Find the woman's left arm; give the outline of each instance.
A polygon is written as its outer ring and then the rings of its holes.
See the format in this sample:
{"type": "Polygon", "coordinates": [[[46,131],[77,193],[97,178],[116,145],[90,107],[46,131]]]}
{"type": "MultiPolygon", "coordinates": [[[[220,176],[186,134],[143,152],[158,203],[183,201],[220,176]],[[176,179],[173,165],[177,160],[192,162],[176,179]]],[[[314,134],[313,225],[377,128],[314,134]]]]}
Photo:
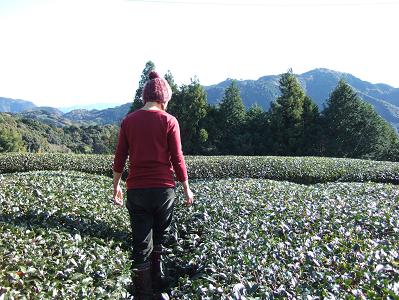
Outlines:
{"type": "Polygon", "coordinates": [[[118,142],[115,153],[113,168],[113,176],[114,198],[114,203],[120,206],[123,206],[123,193],[120,184],[121,177],[124,169],[128,154],[128,143],[126,135],[124,130],[123,121],[122,123],[119,132],[118,142]]]}

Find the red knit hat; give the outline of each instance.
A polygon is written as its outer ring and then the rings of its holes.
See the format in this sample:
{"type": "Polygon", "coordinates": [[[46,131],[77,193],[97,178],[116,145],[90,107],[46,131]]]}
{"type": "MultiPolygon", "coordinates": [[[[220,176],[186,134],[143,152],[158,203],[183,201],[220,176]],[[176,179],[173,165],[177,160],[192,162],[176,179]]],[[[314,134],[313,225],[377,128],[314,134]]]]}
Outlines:
{"type": "Polygon", "coordinates": [[[156,71],[151,71],[149,75],[149,79],[146,83],[143,89],[142,97],[144,104],[150,101],[164,103],[168,102],[172,96],[172,91],[168,83],[165,79],[160,77],[156,71]]]}

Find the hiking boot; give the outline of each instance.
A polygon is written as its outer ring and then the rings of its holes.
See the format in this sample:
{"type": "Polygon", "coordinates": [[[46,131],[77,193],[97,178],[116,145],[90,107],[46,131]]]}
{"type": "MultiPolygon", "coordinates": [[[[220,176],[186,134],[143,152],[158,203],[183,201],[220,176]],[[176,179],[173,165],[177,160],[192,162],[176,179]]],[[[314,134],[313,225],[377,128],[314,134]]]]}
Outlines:
{"type": "Polygon", "coordinates": [[[151,266],[150,262],[146,262],[146,263],[139,265],[137,265],[134,271],[133,281],[135,289],[135,293],[134,294],[135,298],[133,299],[142,300],[153,300],[152,278],[151,277],[151,266]]]}
{"type": "Polygon", "coordinates": [[[152,286],[153,288],[155,293],[160,293],[164,287],[164,275],[162,265],[162,246],[160,245],[156,245],[158,246],[154,246],[154,248],[151,254],[151,259],[150,257],[151,265],[152,286]]]}

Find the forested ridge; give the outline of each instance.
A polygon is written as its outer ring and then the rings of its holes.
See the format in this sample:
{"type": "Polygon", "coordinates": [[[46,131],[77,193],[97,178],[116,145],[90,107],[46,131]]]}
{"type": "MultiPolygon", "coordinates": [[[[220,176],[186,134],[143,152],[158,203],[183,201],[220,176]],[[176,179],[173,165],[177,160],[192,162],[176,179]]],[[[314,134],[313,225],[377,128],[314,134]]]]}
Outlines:
{"type": "MultiPolygon", "coordinates": [[[[278,77],[278,95],[267,110],[256,104],[246,109],[236,81],[232,80],[226,87],[220,102],[212,104],[208,102],[206,90],[196,77],[187,84],[177,85],[170,70],[165,76],[172,88],[173,96],[169,103],[167,111],[176,117],[180,124],[184,154],[197,155],[267,155],[290,156],[325,156],[372,159],[379,160],[399,160],[399,140],[394,128],[375,111],[372,105],[364,101],[352,87],[342,78],[327,99],[324,111],[320,111],[319,107],[305,91],[295,74],[290,70],[278,77]]],[[[118,125],[90,125],[79,123],[80,117],[68,124],[43,123],[30,117],[34,112],[29,115],[20,115],[0,114],[0,152],[63,152],[109,154],[113,153],[117,139],[118,125]]],[[[155,64],[150,61],[145,64],[130,112],[142,107],[141,97],[142,89],[151,71],[155,69],[155,64]]]]}
{"type": "MultiPolygon", "coordinates": [[[[196,77],[190,83],[177,86],[170,71],[165,76],[172,88],[173,94],[167,110],[179,120],[184,151],[189,154],[204,155],[270,155],[293,156],[327,156],[384,160],[399,160],[399,140],[396,132],[374,109],[370,104],[362,100],[352,87],[342,79],[331,93],[327,101],[325,109],[321,112],[315,102],[305,92],[291,69],[279,77],[279,95],[271,105],[268,111],[255,104],[246,109],[241,97],[236,81],[232,81],[226,88],[220,103],[212,105],[208,103],[205,90],[196,77]]],[[[148,75],[155,67],[154,62],[148,61],[144,69],[131,110],[134,111],[142,106],[140,96],[148,75]]]]}
{"type": "Polygon", "coordinates": [[[29,152],[33,153],[50,152],[97,154],[109,154],[114,151],[117,139],[118,130],[118,126],[114,125],[106,125],[102,126],[98,125],[82,126],[71,125],[62,127],[57,127],[53,125],[47,125],[40,121],[22,117],[15,116],[5,113],[0,113],[0,152],[29,152]]]}

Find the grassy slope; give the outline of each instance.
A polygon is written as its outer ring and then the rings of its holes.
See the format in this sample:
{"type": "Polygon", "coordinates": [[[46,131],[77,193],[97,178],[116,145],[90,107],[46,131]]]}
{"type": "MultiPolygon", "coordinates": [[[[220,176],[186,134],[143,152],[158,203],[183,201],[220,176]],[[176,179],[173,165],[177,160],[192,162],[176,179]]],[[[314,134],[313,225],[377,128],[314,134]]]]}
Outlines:
{"type": "MultiPolygon", "coordinates": [[[[196,204],[188,209],[182,205],[182,193],[178,188],[178,202],[166,261],[172,278],[170,292],[174,299],[199,299],[205,296],[222,298],[246,292],[248,296],[287,298],[300,295],[323,296],[334,295],[340,298],[348,298],[362,294],[371,299],[392,294],[399,298],[399,257],[397,251],[399,247],[399,187],[391,184],[363,183],[330,183],[305,186],[283,181],[279,182],[263,179],[210,179],[193,181],[192,186],[196,196],[196,204]]],[[[129,298],[126,289],[129,283],[129,219],[126,210],[116,209],[110,200],[112,192],[111,181],[108,177],[68,171],[36,171],[32,172],[1,175],[0,188],[0,294],[47,299],[84,299],[129,298]]]]}

